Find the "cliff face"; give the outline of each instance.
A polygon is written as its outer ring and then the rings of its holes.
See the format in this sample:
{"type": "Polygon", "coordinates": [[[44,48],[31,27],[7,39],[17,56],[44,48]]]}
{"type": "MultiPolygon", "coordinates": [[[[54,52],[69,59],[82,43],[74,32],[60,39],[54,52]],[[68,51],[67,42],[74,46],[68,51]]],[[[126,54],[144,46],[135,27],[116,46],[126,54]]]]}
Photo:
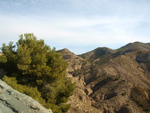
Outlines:
{"type": "Polygon", "coordinates": [[[72,81],[76,82],[77,87],[74,94],[71,98],[69,102],[73,105],[69,113],[80,113],[84,112],[91,113],[141,113],[150,112],[149,105],[150,107],[150,87],[149,89],[150,83],[150,53],[149,49],[150,47],[149,43],[146,44],[137,42],[136,43],[132,43],[125,46],[120,49],[116,50],[112,50],[107,48],[98,48],[92,51],[79,56],[74,54],[68,50],[64,50],[58,51],[62,53],[64,59],[69,62],[68,72],[68,76],[71,77],[72,81]],[[71,57],[65,57],[69,55],[71,57]]]}
{"type": "Polygon", "coordinates": [[[4,82],[0,80],[0,113],[52,113],[52,111],[45,108],[40,104],[34,100],[30,97],[26,95],[22,94],[17,91],[13,89],[4,82]]]}

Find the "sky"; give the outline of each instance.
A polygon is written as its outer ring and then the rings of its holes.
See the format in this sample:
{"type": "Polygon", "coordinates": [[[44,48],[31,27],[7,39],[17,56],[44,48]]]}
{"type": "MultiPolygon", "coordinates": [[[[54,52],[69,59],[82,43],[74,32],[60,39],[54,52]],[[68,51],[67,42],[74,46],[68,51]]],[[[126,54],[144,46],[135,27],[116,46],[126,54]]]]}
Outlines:
{"type": "Polygon", "coordinates": [[[148,43],[150,42],[150,0],[0,0],[0,48],[3,42],[4,43],[8,44],[9,41],[17,42],[19,35],[26,33],[33,33],[39,39],[43,39],[47,45],[49,45],[51,48],[56,47],[56,50],[67,48],[76,54],[81,54],[92,50],[98,47],[107,47],[113,49],[117,49],[129,43],[137,41],[148,43]]]}

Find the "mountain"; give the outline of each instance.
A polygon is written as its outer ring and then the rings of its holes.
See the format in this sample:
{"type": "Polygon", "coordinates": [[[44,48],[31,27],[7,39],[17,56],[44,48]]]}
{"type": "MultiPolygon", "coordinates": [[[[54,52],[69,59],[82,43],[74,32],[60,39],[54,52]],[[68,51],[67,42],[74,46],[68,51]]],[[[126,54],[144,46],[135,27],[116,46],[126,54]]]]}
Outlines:
{"type": "MultiPolygon", "coordinates": [[[[67,71],[69,74],[73,74],[71,73],[75,70],[81,69],[82,65],[85,60],[86,59],[84,59],[81,57],[76,55],[67,49],[66,48],[64,49],[57,51],[63,55],[63,59],[67,61],[68,63],[69,61],[69,65],[67,71]]],[[[72,77],[71,75],[70,77],[72,77]]]]}
{"type": "Polygon", "coordinates": [[[66,49],[58,51],[63,55],[64,60],[66,60],[69,64],[68,71],[68,76],[75,82],[77,87],[73,95],[70,99],[69,103],[71,103],[72,107],[69,113],[127,113],[141,113],[150,112],[150,87],[149,89],[150,83],[150,44],[148,43],[134,42],[136,43],[131,43],[124,46],[117,50],[112,50],[108,48],[98,48],[92,51],[83,54],[78,56],[66,49]]]}
{"type": "Polygon", "coordinates": [[[13,89],[4,82],[1,79],[0,81],[0,113],[52,113],[52,111],[45,108],[40,104],[34,100],[30,97],[24,94],[22,94],[17,91],[13,89]]]}
{"type": "Polygon", "coordinates": [[[93,60],[99,57],[107,54],[108,55],[115,53],[115,50],[112,50],[108,48],[104,47],[100,47],[98,48],[97,48],[94,50],[81,55],[80,56],[85,59],[93,60]]]}
{"type": "Polygon", "coordinates": [[[119,50],[130,50],[128,49],[137,50],[143,50],[150,51],[150,43],[149,43],[135,42],[134,43],[130,43],[120,48],[119,50]]]}

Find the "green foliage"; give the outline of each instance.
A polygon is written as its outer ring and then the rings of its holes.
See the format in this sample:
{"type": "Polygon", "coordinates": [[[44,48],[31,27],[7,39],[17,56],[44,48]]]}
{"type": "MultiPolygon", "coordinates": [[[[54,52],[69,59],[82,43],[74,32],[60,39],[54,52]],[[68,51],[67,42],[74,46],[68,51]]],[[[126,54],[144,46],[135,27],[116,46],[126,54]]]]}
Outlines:
{"type": "Polygon", "coordinates": [[[25,94],[31,96],[36,100],[40,98],[41,98],[41,94],[38,90],[37,87],[31,87],[24,85],[17,84],[17,81],[15,77],[12,77],[4,76],[2,80],[6,82],[7,84],[11,86],[15,89],[16,89],[20,92],[25,94]]]}
{"type": "Polygon", "coordinates": [[[66,77],[66,69],[68,65],[66,61],[64,61],[60,53],[56,53],[55,48],[52,49],[44,43],[44,40],[37,40],[37,38],[32,34],[25,34],[20,36],[20,38],[16,44],[14,46],[13,42],[10,42],[9,45],[3,44],[2,48],[1,49],[3,53],[3,54],[0,58],[0,67],[4,69],[8,74],[8,75],[3,78],[3,80],[13,87],[21,92],[26,94],[34,98],[35,99],[39,99],[44,106],[52,109],[54,113],[58,113],[65,112],[68,110],[70,105],[64,104],[68,101],[68,97],[72,95],[75,88],[75,84],[72,83],[71,80],[66,77]]]}

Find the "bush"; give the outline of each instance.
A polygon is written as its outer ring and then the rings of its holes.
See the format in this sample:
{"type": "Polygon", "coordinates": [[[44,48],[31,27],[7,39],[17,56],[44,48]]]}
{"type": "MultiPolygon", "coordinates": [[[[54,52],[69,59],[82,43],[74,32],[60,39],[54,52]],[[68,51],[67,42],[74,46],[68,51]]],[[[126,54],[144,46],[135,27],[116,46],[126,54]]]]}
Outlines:
{"type": "Polygon", "coordinates": [[[17,83],[17,81],[15,77],[11,77],[5,76],[1,79],[4,81],[13,88],[19,91],[20,92],[30,96],[36,100],[40,98],[41,98],[41,93],[38,91],[37,87],[30,87],[25,85],[21,85],[17,83]]]}

